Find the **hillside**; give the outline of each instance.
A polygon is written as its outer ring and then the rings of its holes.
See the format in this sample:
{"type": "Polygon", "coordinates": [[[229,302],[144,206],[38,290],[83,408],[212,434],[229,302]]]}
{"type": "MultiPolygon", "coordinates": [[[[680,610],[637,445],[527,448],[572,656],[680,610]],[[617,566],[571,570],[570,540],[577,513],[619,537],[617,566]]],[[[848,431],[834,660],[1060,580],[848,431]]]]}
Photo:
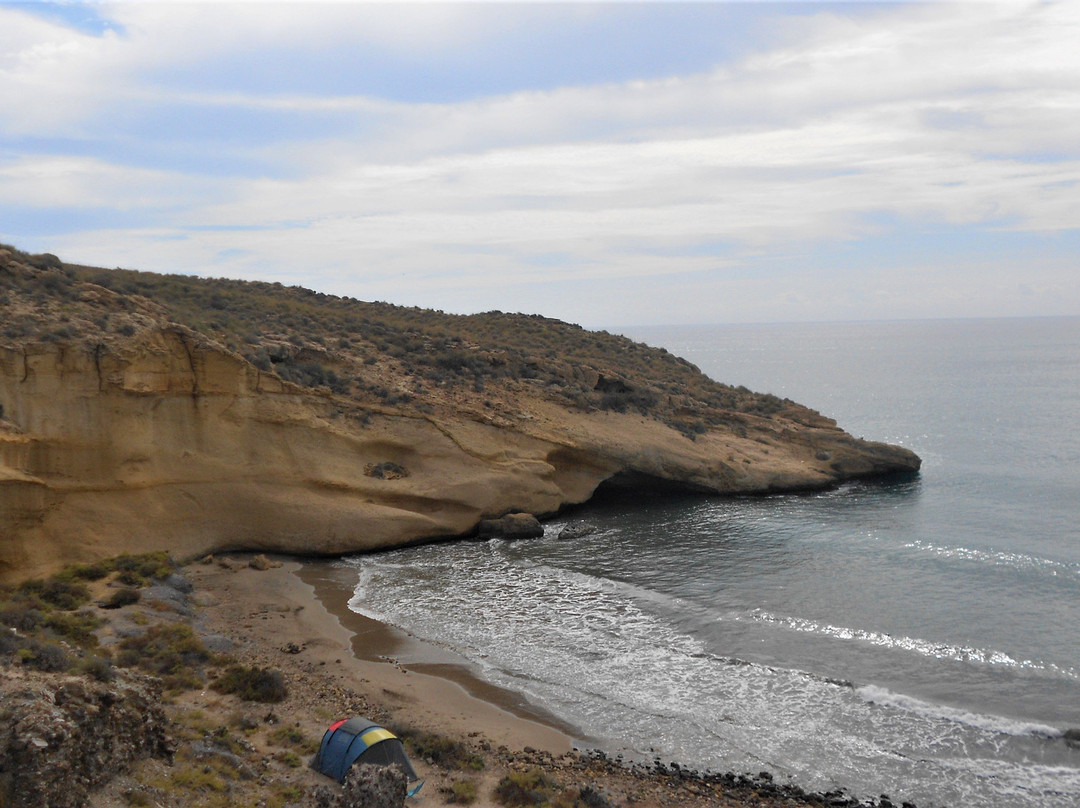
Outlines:
{"type": "Polygon", "coordinates": [[[603,482],[652,487],[659,483],[710,493],[786,491],[831,486],[842,480],[918,469],[919,459],[908,450],[854,439],[818,413],[791,402],[714,382],[685,360],[625,338],[537,316],[493,312],[464,316],[329,296],[298,287],[78,266],[0,246],[0,577],[56,567],[58,552],[68,561],[88,561],[118,552],[168,549],[183,557],[224,548],[336,554],[471,533],[481,518],[519,511],[544,515],[587,500],[603,482]]]}

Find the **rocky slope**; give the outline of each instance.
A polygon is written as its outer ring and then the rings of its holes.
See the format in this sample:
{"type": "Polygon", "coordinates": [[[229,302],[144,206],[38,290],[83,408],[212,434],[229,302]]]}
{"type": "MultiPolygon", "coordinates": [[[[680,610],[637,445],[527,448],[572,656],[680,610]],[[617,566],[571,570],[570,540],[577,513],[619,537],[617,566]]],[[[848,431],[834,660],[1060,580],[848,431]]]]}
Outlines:
{"type": "Polygon", "coordinates": [[[90,790],[110,780],[117,772],[127,769],[134,761],[151,756],[166,757],[171,753],[161,701],[160,681],[125,671],[113,675],[112,682],[104,683],[85,677],[0,666],[0,775],[0,802],[14,806],[41,806],[49,808],[78,808],[85,804],[90,790]]]}
{"type": "Polygon", "coordinates": [[[471,533],[482,519],[516,511],[545,515],[588,499],[602,483],[642,486],[668,485],[714,493],[787,491],[831,486],[842,480],[918,470],[919,458],[906,449],[855,439],[815,412],[788,401],[718,384],[678,357],[614,336],[540,318],[496,313],[463,317],[329,297],[295,288],[66,266],[53,256],[31,256],[0,245],[0,578],[20,577],[126,552],[168,550],[182,559],[223,548],[337,554],[471,533]]]}

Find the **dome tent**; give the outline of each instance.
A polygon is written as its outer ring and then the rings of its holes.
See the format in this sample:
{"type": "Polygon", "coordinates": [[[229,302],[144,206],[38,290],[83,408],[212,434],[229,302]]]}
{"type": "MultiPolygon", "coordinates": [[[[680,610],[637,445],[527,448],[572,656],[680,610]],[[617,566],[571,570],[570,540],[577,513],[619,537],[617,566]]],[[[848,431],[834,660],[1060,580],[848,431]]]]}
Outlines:
{"type": "MultiPolygon", "coordinates": [[[[395,765],[401,768],[410,784],[419,779],[406,754],[402,742],[391,732],[369,720],[361,717],[334,722],[325,732],[319,749],[311,763],[312,767],[321,773],[342,783],[351,765],[357,762],[384,766],[395,765]]],[[[421,783],[409,791],[410,796],[420,790],[421,783]]]]}

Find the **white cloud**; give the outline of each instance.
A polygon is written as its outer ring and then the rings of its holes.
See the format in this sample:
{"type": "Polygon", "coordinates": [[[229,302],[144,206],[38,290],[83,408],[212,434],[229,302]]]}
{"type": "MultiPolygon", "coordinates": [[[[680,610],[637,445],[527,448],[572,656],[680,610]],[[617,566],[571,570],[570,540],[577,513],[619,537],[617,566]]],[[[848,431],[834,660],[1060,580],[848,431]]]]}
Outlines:
{"type": "Polygon", "coordinates": [[[35,158],[23,158],[0,164],[0,198],[25,208],[134,211],[152,207],[176,207],[185,197],[210,198],[225,191],[220,183],[175,172],[119,166],[91,158],[47,156],[35,158]]]}
{"type": "MultiPolygon", "coordinates": [[[[879,311],[881,299],[912,311],[934,267],[914,264],[895,276],[852,281],[860,296],[828,304],[812,275],[790,276],[786,295],[768,293],[760,280],[729,275],[768,256],[799,268],[800,254],[830,243],[840,250],[898,229],[951,226],[1038,232],[1080,229],[1076,190],[1080,181],[1080,12],[1075,4],[896,6],[851,18],[828,13],[788,21],[779,47],[700,75],[515,93],[457,103],[415,104],[351,95],[268,94],[159,80],[163,66],[211,64],[238,48],[267,57],[357,40],[407,58],[498,37],[533,14],[557,14],[559,7],[486,17],[480,7],[440,6],[429,15],[369,6],[172,6],[129,4],[102,8],[125,32],[94,38],[0,7],[0,125],[8,131],[57,133],[127,104],[254,112],[327,122],[325,132],[250,147],[261,162],[277,168],[256,179],[124,166],[122,158],[24,157],[0,163],[0,193],[27,205],[157,211],[152,227],[71,235],[59,241],[80,260],[300,282],[334,291],[408,302],[437,291],[449,301],[497,286],[515,300],[536,285],[628,282],[611,300],[666,282],[669,296],[688,283],[743,304],[740,311],[793,311],[793,305],[879,311]]],[[[1055,265],[1036,278],[1032,288],[1059,289],[1061,269],[1055,265]]]]}

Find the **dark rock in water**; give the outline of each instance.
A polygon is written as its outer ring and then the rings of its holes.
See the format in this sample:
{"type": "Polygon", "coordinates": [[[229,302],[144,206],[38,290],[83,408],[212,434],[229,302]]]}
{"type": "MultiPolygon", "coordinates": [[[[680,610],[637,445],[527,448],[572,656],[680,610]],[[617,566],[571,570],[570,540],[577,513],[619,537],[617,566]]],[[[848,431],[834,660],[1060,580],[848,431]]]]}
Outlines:
{"type": "Polygon", "coordinates": [[[352,766],[342,783],[343,791],[338,804],[343,808],[401,808],[405,802],[407,790],[407,780],[405,775],[397,766],[378,766],[366,764],[352,766]]]}
{"type": "Polygon", "coordinates": [[[542,526],[535,516],[525,513],[512,513],[497,519],[482,520],[479,525],[479,536],[483,538],[495,538],[518,539],[542,537],[544,532],[542,526]]]}
{"type": "Polygon", "coordinates": [[[1071,728],[1063,733],[1062,738],[1069,747],[1076,749],[1080,749],[1080,728],[1071,728]]]}
{"type": "Polygon", "coordinates": [[[596,532],[596,527],[585,523],[577,523],[579,524],[565,526],[558,534],[558,540],[575,540],[592,534],[596,532]]]}

